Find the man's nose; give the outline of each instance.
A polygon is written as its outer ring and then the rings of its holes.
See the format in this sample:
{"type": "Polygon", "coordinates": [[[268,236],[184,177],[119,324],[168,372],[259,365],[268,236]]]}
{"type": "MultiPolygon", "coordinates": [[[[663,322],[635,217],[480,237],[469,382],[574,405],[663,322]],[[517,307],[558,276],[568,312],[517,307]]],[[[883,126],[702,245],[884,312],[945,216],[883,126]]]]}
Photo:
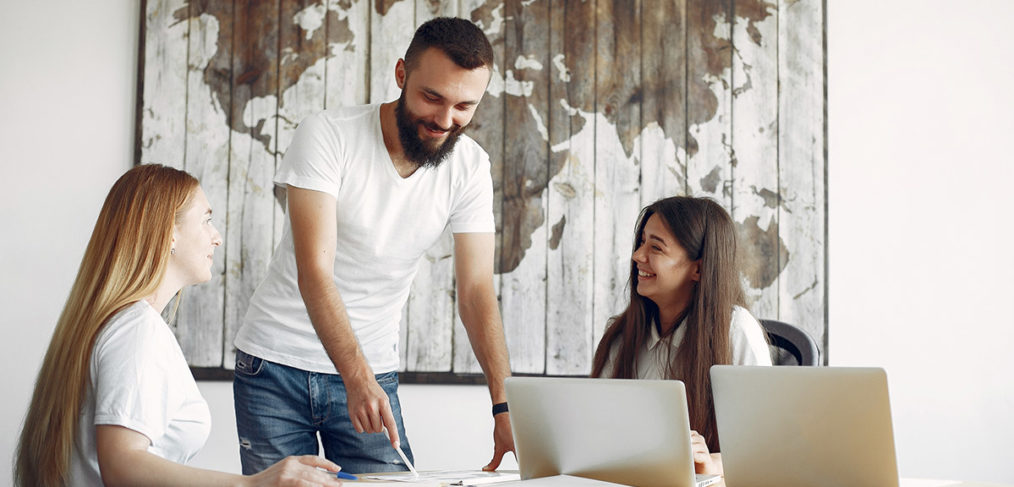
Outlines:
{"type": "Polygon", "coordinates": [[[441,129],[445,130],[449,130],[454,126],[453,117],[453,107],[446,107],[441,109],[436,115],[434,121],[441,129]]]}

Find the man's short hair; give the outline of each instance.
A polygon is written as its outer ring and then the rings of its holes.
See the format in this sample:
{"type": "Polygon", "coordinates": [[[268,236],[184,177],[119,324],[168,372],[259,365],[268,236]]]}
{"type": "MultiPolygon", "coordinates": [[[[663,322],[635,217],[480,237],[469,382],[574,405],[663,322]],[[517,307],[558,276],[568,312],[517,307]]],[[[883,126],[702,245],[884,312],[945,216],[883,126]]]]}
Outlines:
{"type": "Polygon", "coordinates": [[[417,29],[404,57],[406,71],[410,72],[416,67],[423,52],[432,47],[439,49],[447,55],[454,63],[462,68],[470,70],[485,66],[491,70],[493,66],[493,53],[492,48],[486,36],[476,25],[465,19],[446,17],[438,17],[425,22],[417,29]]]}

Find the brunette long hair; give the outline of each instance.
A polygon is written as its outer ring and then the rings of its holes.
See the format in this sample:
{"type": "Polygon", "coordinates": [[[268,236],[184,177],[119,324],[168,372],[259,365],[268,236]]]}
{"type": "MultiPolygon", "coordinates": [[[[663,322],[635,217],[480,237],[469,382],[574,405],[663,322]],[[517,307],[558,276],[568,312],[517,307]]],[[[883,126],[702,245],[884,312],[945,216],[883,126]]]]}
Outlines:
{"type": "MultiPolygon", "coordinates": [[[[714,412],[709,371],[713,364],[729,364],[731,360],[729,328],[734,305],[744,306],[744,297],[736,264],[736,234],[732,219],[722,207],[711,199],[679,196],[660,199],[642,210],[634,234],[634,252],[638,248],[647,220],[653,215],[658,215],[691,260],[700,260],[700,281],[694,284],[688,307],[682,314],[685,318],[685,335],[674,357],[670,357],[665,377],[684,381],[687,390],[690,426],[703,435],[712,452],[720,451],[714,412]]],[[[630,301],[626,309],[610,320],[594,356],[592,377],[600,377],[615,342],[620,344],[614,361],[613,378],[636,378],[636,355],[650,335],[650,328],[659,318],[659,310],[654,302],[637,294],[637,265],[631,260],[629,282],[630,301]]]]}
{"type": "Polygon", "coordinates": [[[106,198],[99,215],[66,304],[59,318],[37,379],[18,445],[14,476],[15,484],[25,486],[65,486],[69,484],[70,460],[90,377],[90,363],[93,346],[106,321],[120,310],[154,293],[166,274],[174,229],[198,186],[198,181],[187,172],[160,165],[139,165],[129,170],[116,181],[106,198]]]}

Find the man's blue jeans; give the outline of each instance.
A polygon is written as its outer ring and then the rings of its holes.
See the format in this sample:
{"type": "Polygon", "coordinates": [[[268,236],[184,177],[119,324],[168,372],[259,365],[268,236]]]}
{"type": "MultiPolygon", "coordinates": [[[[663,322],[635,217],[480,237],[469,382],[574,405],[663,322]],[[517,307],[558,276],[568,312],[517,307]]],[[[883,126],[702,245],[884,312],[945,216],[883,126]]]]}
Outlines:
{"type": "MultiPolygon", "coordinates": [[[[289,455],[318,455],[317,432],[327,458],[340,465],[345,472],[361,473],[408,470],[384,433],[362,434],[356,432],[349,419],[345,386],[340,375],[310,372],[267,361],[237,350],[234,378],[234,400],[243,474],[256,474],[289,455]]],[[[397,391],[398,385],[397,371],[376,375],[378,383],[388,395],[403,449],[410,461],[415,462],[405,433],[397,391]]]]}

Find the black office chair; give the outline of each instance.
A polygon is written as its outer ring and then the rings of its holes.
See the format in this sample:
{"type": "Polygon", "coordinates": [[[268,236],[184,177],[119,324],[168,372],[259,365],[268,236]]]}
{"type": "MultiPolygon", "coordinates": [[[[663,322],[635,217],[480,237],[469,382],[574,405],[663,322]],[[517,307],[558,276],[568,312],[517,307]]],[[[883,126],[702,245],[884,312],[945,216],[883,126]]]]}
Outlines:
{"type": "Polygon", "coordinates": [[[761,319],[760,323],[768,335],[772,352],[772,361],[774,365],[789,365],[812,366],[819,365],[819,351],[814,340],[804,330],[783,322],[775,320],[761,319]]]}

